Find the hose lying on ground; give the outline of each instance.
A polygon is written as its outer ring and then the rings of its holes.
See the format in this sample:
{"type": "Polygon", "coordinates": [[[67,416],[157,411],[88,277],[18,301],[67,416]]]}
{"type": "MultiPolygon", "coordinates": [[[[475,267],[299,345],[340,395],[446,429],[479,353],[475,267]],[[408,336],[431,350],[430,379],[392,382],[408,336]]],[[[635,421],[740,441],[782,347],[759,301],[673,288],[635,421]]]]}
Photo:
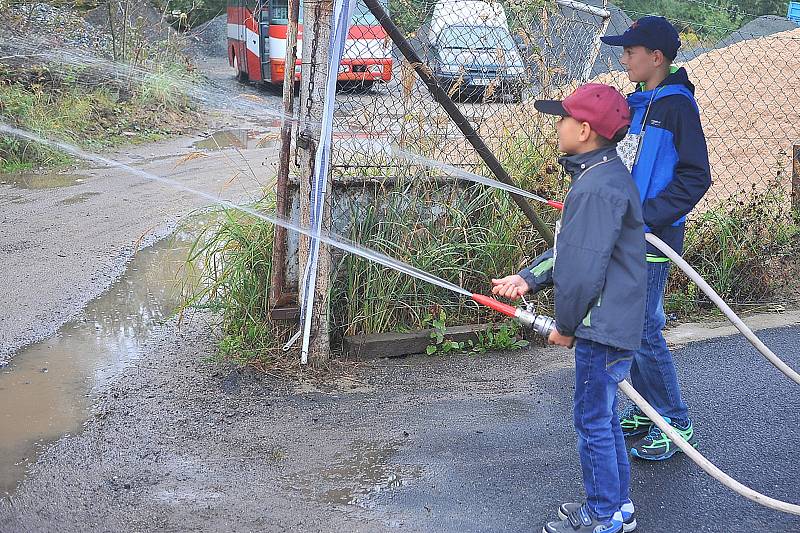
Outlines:
{"type": "Polygon", "coordinates": [[[628,381],[624,380],[618,384],[620,390],[638,406],[671,440],[675,444],[693,461],[705,471],[724,485],[735,492],[761,505],[783,512],[800,516],[800,505],[792,504],[775,499],[760,493],[742,484],[718,468],[681,437],[679,433],[661,416],[655,410],[633,387],[628,381]]]}
{"type": "Polygon", "coordinates": [[[646,233],[646,240],[661,251],[683,271],[712,301],[759,352],[776,367],[788,377],[800,385],[800,375],[790,367],[765,345],[753,332],[734,312],[704,279],[679,255],[670,247],[654,234],[646,233]]]}

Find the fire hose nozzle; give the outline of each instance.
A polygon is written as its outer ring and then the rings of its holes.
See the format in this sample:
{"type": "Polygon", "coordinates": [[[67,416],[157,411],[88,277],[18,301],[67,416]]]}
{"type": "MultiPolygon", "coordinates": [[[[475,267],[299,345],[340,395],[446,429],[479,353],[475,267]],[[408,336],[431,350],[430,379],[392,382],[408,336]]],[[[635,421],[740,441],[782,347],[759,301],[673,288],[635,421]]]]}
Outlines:
{"type": "Polygon", "coordinates": [[[555,322],[553,318],[543,315],[539,315],[524,309],[518,308],[514,318],[522,325],[533,330],[538,334],[546,338],[548,338],[550,334],[555,328],[555,322]]]}
{"type": "Polygon", "coordinates": [[[552,318],[542,315],[538,315],[529,310],[515,307],[499,301],[493,298],[478,294],[472,294],[472,299],[482,305],[489,307],[518,321],[520,324],[533,330],[544,337],[547,338],[555,327],[555,322],[552,318]]]}

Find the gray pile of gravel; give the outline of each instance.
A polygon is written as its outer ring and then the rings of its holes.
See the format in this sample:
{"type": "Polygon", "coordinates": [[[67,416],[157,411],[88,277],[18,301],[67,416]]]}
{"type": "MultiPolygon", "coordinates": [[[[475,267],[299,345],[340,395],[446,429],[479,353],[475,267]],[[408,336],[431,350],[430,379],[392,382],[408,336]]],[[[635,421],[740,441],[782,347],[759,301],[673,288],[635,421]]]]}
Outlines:
{"type": "Polygon", "coordinates": [[[786,31],[796,30],[799,26],[788,18],[772,15],[764,15],[749,22],[715,45],[716,49],[724,48],[740,41],[754,39],[786,31]]]}
{"type": "Polygon", "coordinates": [[[227,15],[223,14],[191,30],[188,35],[191,44],[189,52],[196,56],[213,57],[226,57],[227,53],[227,15]]]}

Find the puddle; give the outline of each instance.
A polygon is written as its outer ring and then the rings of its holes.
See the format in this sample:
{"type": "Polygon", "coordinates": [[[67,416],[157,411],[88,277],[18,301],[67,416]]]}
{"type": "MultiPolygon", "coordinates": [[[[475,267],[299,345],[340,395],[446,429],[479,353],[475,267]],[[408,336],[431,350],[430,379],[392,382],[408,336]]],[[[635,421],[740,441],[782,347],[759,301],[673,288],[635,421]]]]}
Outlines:
{"type": "Polygon", "coordinates": [[[85,202],[91,197],[101,195],[97,192],[87,192],[72,196],[60,201],[59,204],[66,205],[72,205],[85,202]]]}
{"type": "Polygon", "coordinates": [[[340,455],[336,462],[323,469],[305,473],[297,479],[294,488],[324,503],[354,505],[370,509],[375,506],[374,498],[380,493],[406,486],[421,476],[421,468],[414,466],[396,464],[392,460],[400,448],[401,443],[358,443],[351,455],[340,455]]]}
{"type": "Polygon", "coordinates": [[[189,233],[179,233],[137,253],[129,265],[126,273],[101,296],[89,303],[82,318],[66,324],[51,338],[29,346],[16,354],[9,365],[0,370],[0,452],[0,497],[10,494],[24,475],[27,466],[33,462],[41,446],[65,435],[78,432],[89,415],[92,390],[103,386],[139,355],[139,346],[172,311],[180,299],[180,290],[176,282],[176,275],[185,260],[191,240],[189,233]]]}
{"type": "Polygon", "coordinates": [[[261,132],[249,129],[228,129],[215,132],[205,139],[195,142],[192,146],[194,148],[206,150],[222,150],[230,148],[245,149],[263,148],[269,146],[269,143],[279,140],[279,132],[261,132]]]}
{"type": "Polygon", "coordinates": [[[45,189],[69,187],[78,185],[89,179],[84,175],[58,174],[11,174],[0,177],[0,185],[8,185],[16,188],[25,189],[45,189]]]}

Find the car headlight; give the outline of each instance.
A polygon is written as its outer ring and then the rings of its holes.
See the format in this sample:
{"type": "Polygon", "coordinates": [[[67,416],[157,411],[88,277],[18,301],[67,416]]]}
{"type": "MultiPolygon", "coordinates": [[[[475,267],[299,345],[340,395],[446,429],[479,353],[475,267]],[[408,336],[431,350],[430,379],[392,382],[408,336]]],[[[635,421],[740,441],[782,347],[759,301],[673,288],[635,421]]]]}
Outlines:
{"type": "Polygon", "coordinates": [[[506,71],[508,75],[512,75],[516,76],[523,75],[525,72],[525,67],[523,66],[509,66],[511,67],[507,67],[506,71]]]}

